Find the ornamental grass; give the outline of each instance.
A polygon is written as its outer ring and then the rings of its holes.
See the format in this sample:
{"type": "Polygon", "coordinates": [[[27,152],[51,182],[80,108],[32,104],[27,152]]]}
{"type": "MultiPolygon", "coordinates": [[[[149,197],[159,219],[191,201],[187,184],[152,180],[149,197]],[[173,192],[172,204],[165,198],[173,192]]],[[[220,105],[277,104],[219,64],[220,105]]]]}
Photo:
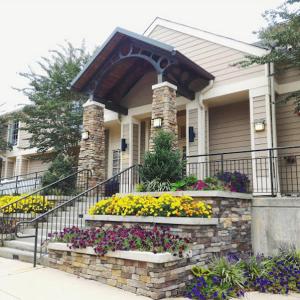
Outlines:
{"type": "Polygon", "coordinates": [[[53,208],[54,204],[42,196],[37,195],[33,196],[29,196],[23,195],[15,196],[8,195],[0,197],[0,212],[3,213],[7,214],[18,213],[43,213],[47,211],[52,208],[53,208]],[[5,206],[12,203],[13,203],[19,199],[23,199],[13,204],[6,207],[5,206]]]}
{"type": "Polygon", "coordinates": [[[173,217],[197,217],[210,218],[212,214],[212,209],[210,205],[208,205],[201,201],[195,200],[189,196],[176,197],[166,193],[157,198],[149,195],[140,196],[142,195],[129,195],[123,196],[115,195],[108,199],[100,201],[90,208],[89,213],[91,215],[110,215],[133,216],[150,216],[173,217]]]}

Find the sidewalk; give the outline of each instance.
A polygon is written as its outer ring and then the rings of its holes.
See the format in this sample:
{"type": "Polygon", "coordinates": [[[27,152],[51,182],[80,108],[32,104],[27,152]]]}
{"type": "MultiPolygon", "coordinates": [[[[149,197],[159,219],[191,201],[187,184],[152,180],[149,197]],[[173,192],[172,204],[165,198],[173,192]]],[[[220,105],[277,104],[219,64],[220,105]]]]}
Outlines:
{"type": "MultiPolygon", "coordinates": [[[[34,269],[31,264],[0,258],[0,300],[76,300],[118,300],[122,299],[127,300],[149,300],[149,298],[135,295],[131,293],[93,281],[80,278],[73,275],[49,268],[39,267],[34,269]]],[[[300,300],[300,295],[289,296],[269,295],[264,295],[256,293],[251,293],[244,298],[247,300],[300,300]]]]}

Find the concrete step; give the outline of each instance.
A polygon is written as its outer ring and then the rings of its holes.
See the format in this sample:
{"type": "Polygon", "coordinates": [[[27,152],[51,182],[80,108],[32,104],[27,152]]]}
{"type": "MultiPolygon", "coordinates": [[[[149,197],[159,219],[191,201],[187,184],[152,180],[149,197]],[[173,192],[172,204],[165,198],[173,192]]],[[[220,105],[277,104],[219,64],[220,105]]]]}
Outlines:
{"type": "MultiPolygon", "coordinates": [[[[17,249],[19,250],[33,252],[34,250],[34,239],[30,239],[26,241],[22,240],[16,240],[4,241],[4,247],[17,249]]],[[[38,243],[38,252],[40,252],[41,246],[40,248],[40,243],[38,243]]]]}
{"type": "MultiPolygon", "coordinates": [[[[30,251],[26,251],[12,248],[6,247],[0,247],[0,257],[11,259],[19,260],[24,262],[33,263],[34,261],[34,253],[30,251]]],[[[41,258],[39,258],[39,254],[37,258],[37,263],[40,264],[47,265],[48,263],[48,256],[46,255],[41,258]]]]}

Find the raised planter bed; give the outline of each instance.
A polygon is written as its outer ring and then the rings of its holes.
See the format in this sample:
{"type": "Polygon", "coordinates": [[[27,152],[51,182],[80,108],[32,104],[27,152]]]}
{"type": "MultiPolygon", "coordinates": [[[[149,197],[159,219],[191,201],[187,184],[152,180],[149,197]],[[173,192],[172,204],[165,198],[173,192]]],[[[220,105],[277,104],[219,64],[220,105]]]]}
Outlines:
{"type": "MultiPolygon", "coordinates": [[[[161,227],[168,227],[170,232],[183,238],[190,238],[190,254],[183,258],[175,257],[168,253],[160,254],[144,253],[137,251],[117,251],[101,257],[94,254],[92,249],[76,250],[76,251],[60,246],[50,245],[49,249],[50,257],[50,266],[87,278],[95,280],[133,292],[157,299],[173,296],[181,295],[186,285],[192,277],[190,270],[193,265],[198,264],[205,265],[214,255],[224,255],[235,252],[251,252],[251,195],[236,193],[216,191],[191,191],[187,192],[178,192],[170,193],[176,196],[187,195],[211,205],[213,209],[213,218],[159,217],[101,215],[85,216],[86,225],[93,227],[99,227],[110,230],[114,225],[122,225],[129,227],[138,225],[148,230],[155,224],[161,227]]],[[[151,193],[152,196],[158,196],[162,193],[151,193]]],[[[149,193],[138,193],[144,195],[149,193]]]]}
{"type": "Polygon", "coordinates": [[[191,253],[185,253],[183,259],[168,253],[161,253],[155,254],[150,252],[132,251],[120,251],[110,252],[103,256],[97,256],[92,248],[80,249],[70,249],[65,243],[50,243],[48,247],[49,253],[49,266],[64,271],[68,272],[87,279],[91,279],[138,294],[150,297],[153,299],[159,299],[182,294],[186,283],[192,278],[190,271],[191,266],[188,263],[191,253]]]}

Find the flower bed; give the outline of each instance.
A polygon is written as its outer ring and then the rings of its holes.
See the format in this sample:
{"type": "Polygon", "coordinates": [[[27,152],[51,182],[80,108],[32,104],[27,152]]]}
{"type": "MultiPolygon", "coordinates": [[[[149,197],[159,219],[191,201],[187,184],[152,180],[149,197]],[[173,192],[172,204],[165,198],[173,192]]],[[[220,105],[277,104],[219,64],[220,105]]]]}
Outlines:
{"type": "Polygon", "coordinates": [[[157,216],[174,217],[172,216],[181,217],[203,217],[207,218],[211,217],[212,210],[210,205],[204,203],[204,202],[196,200],[189,196],[181,196],[177,197],[166,193],[161,195],[157,198],[150,195],[124,195],[126,196],[116,195],[106,200],[102,200],[95,204],[89,211],[89,215],[111,215],[134,216],[157,216]]]}
{"type": "Polygon", "coordinates": [[[125,250],[127,251],[132,250],[146,251],[156,253],[171,252],[174,256],[178,255],[182,257],[184,251],[188,248],[189,238],[182,238],[177,235],[171,234],[168,228],[154,226],[148,229],[141,228],[140,226],[136,225],[130,228],[117,225],[110,229],[96,228],[84,229],[80,229],[76,227],[66,228],[61,232],[50,235],[50,241],[68,243],[71,250],[72,249],[84,249],[88,247],[92,247],[97,255],[105,255],[108,251],[125,250]]]}
{"type": "Polygon", "coordinates": [[[208,268],[197,266],[193,267],[192,271],[195,277],[187,292],[187,296],[192,299],[206,300],[211,299],[226,300],[235,297],[243,296],[246,291],[256,291],[264,293],[287,294],[291,291],[296,292],[300,292],[300,252],[296,252],[293,248],[289,250],[285,249],[280,251],[278,255],[272,257],[256,256],[244,257],[242,260],[235,255],[212,260],[208,268]]]}
{"type": "Polygon", "coordinates": [[[31,196],[29,196],[22,200],[17,202],[15,205],[11,205],[3,209],[1,209],[1,207],[5,206],[18,200],[25,197],[27,195],[14,196],[6,195],[8,196],[4,196],[0,197],[0,208],[0,212],[5,214],[20,213],[42,213],[47,211],[53,207],[54,206],[53,202],[48,201],[47,199],[42,196],[37,195],[31,196]]]}

